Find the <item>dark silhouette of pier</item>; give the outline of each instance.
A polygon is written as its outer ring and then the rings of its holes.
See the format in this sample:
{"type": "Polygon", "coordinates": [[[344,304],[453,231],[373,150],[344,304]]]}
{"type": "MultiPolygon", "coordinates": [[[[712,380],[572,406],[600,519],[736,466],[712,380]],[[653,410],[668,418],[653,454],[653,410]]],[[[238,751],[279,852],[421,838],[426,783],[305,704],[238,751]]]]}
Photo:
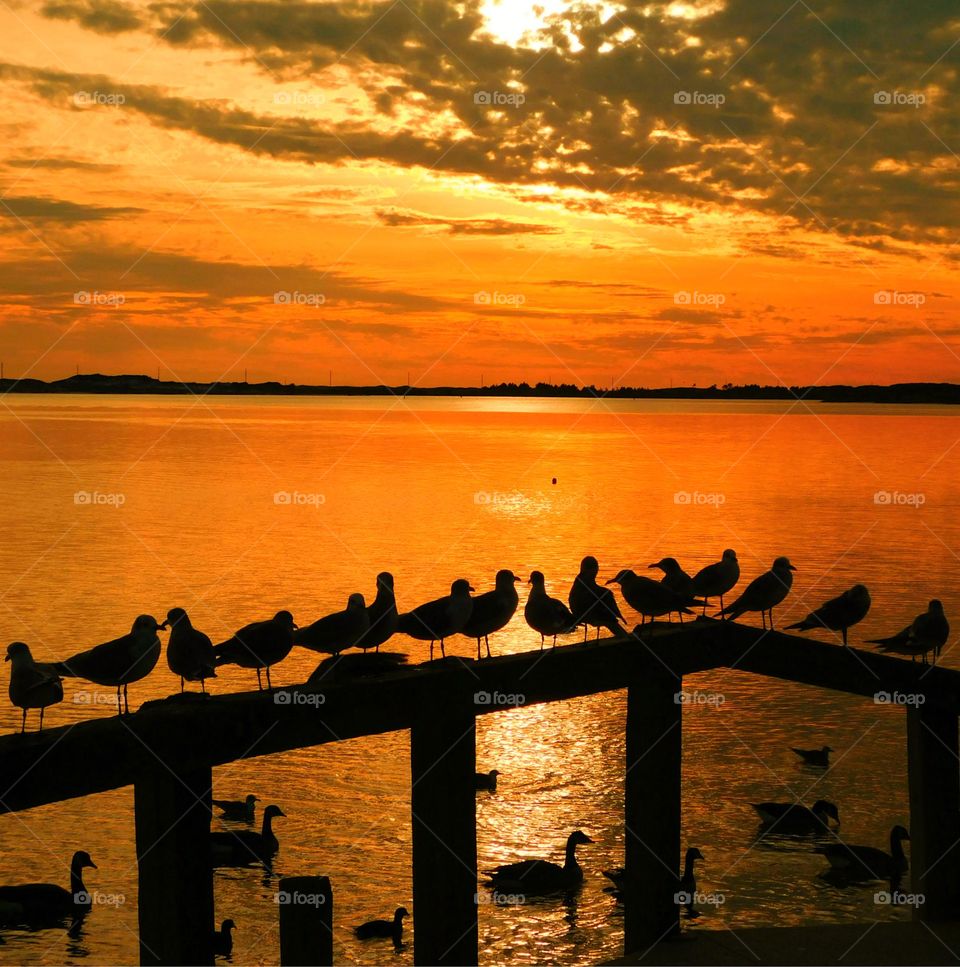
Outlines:
{"type": "MultiPolygon", "coordinates": [[[[4,780],[0,811],[14,811],[133,785],[139,878],[139,919],[142,964],[212,964],[213,876],[209,861],[211,769],[229,762],[403,729],[410,731],[414,958],[416,964],[478,964],[475,717],[505,710],[482,694],[524,695],[524,705],[559,701],[612,690],[627,689],[625,780],[626,876],[644,888],[624,896],[624,951],[638,954],[679,931],[678,864],[681,853],[681,794],[682,702],[677,700],[684,676],[721,667],[874,699],[876,693],[923,695],[923,702],[905,705],[909,781],[912,891],[927,897],[913,917],[929,922],[956,919],[960,910],[960,772],[957,761],[960,672],[732,623],[705,620],[647,628],[643,643],[629,636],[475,661],[452,658],[360,679],[332,676],[313,684],[275,691],[232,694],[187,702],[176,699],[149,702],[135,714],[0,739],[4,780]],[[274,701],[278,692],[324,695],[324,702],[274,701]]],[[[316,803],[317,822],[322,822],[322,803],[316,803]]],[[[326,871],[335,886],[337,870],[326,871]]]]}

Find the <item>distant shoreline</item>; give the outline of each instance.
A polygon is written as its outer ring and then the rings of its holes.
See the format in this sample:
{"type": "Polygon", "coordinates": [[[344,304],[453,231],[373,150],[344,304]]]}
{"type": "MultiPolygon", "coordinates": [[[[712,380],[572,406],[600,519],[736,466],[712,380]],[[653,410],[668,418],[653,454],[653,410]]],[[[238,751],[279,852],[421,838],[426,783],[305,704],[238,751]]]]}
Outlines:
{"type": "Polygon", "coordinates": [[[259,383],[235,382],[195,382],[163,381],[144,375],[116,375],[88,374],[48,382],[32,378],[0,380],[0,393],[37,394],[52,395],[70,393],[118,395],[315,396],[380,396],[622,399],[804,401],[834,403],[960,404],[960,384],[915,382],[886,385],[768,386],[759,385],[655,388],[637,387],[599,388],[592,386],[514,383],[504,383],[479,387],[337,386],[286,384],[274,381],[259,383]]]}

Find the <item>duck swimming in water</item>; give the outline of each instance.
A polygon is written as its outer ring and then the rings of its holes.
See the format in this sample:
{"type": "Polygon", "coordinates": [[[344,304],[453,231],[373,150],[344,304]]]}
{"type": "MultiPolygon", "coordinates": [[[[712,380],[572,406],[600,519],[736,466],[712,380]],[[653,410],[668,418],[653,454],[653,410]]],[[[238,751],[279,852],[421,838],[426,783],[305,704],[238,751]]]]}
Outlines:
{"type": "Polygon", "coordinates": [[[0,886],[0,921],[8,925],[58,922],[67,918],[76,918],[88,912],[91,905],[90,898],[83,881],[82,873],[85,868],[97,869],[88,852],[80,850],[73,854],[70,870],[70,890],[53,883],[31,883],[9,886],[0,886]]]}
{"type": "Polygon", "coordinates": [[[253,862],[268,862],[279,848],[279,842],[272,829],[272,820],[276,817],[284,817],[285,813],[276,805],[268,805],[264,811],[261,831],[241,830],[226,832],[214,832],[210,834],[211,855],[214,866],[234,866],[247,865],[253,862]]]}
{"type": "Polygon", "coordinates": [[[378,938],[388,938],[392,940],[395,947],[401,947],[403,928],[403,918],[410,916],[405,907],[398,907],[392,920],[380,919],[368,921],[354,928],[355,935],[358,939],[363,940],[378,938]]]}
{"type": "Polygon", "coordinates": [[[813,833],[822,834],[829,831],[829,819],[832,818],[839,827],[839,813],[836,805],[826,800],[817,800],[811,808],[799,804],[768,802],[751,804],[758,815],[762,824],[771,828],[765,831],[787,834],[806,834],[813,833]]]}
{"type": "Polygon", "coordinates": [[[908,862],[902,846],[903,841],[910,841],[909,832],[901,825],[896,825],[890,831],[890,853],[872,846],[850,845],[843,843],[831,843],[821,849],[834,871],[849,879],[867,881],[889,879],[895,879],[908,870],[908,862]]]}
{"type": "Polygon", "coordinates": [[[565,852],[565,863],[561,865],[544,860],[526,860],[501,866],[485,872],[495,893],[505,893],[525,895],[546,895],[573,891],[579,888],[583,880],[583,872],[576,858],[576,846],[593,843],[592,839],[578,829],[568,836],[565,852]]]}

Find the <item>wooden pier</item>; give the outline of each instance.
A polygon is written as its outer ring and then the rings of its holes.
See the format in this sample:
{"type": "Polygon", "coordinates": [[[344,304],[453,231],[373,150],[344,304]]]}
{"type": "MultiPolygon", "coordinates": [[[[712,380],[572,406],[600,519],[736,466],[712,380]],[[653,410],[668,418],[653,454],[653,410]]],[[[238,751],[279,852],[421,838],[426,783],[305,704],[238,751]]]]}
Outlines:
{"type": "Polygon", "coordinates": [[[415,964],[478,964],[476,812],[474,788],[476,716],[506,711],[502,705],[477,703],[476,692],[523,694],[527,706],[626,688],[628,694],[624,810],[627,876],[645,887],[637,902],[625,901],[625,953],[642,952],[680,930],[674,897],[680,860],[682,705],[675,700],[686,675],[721,667],[870,698],[880,692],[924,695],[923,703],[906,705],[910,811],[912,891],[927,898],[914,915],[926,921],[951,920],[960,916],[960,766],[958,762],[959,672],[805,638],[709,619],[656,627],[644,641],[623,637],[477,661],[455,658],[398,669],[373,678],[330,677],[316,686],[300,686],[282,691],[324,694],[323,704],[277,703],[267,691],[224,695],[197,702],[153,701],[123,720],[105,719],[0,740],[0,811],[15,811],[133,785],[139,878],[139,919],[142,964],[212,964],[213,878],[208,859],[212,768],[229,762],[397,730],[410,730],[414,960],[415,964]]]}

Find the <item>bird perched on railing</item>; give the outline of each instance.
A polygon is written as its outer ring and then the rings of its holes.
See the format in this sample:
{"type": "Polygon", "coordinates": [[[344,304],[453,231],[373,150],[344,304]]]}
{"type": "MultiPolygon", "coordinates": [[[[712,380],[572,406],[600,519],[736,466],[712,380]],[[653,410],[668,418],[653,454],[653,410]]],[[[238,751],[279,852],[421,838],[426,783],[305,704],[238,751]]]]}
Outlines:
{"type": "Polygon", "coordinates": [[[555,647],[557,635],[572,632],[577,626],[571,612],[563,602],[548,595],[545,588],[545,579],[543,573],[535,569],[531,574],[528,582],[531,588],[524,610],[524,617],[528,625],[541,636],[541,651],[544,645],[545,636],[552,635],[555,647]]]}
{"type": "Polygon", "coordinates": [[[355,647],[364,634],[369,630],[370,620],[363,595],[358,593],[354,593],[349,596],[346,609],[324,616],[310,625],[300,628],[294,632],[294,644],[316,651],[336,655],[348,648],[355,647]]]}
{"type": "Polygon", "coordinates": [[[388,640],[396,632],[399,616],[395,596],[393,575],[388,572],[382,572],[377,575],[377,591],[374,601],[366,608],[369,621],[369,627],[355,644],[365,652],[372,647],[379,652],[379,646],[388,640]]]}
{"type": "Polygon", "coordinates": [[[754,579],[737,599],[729,606],[721,611],[722,615],[734,620],[746,612],[760,611],[764,630],[766,630],[766,615],[770,620],[770,630],[774,630],[772,609],[783,601],[792,587],[794,567],[786,556],[776,558],[771,569],[754,579]]]}
{"type": "Polygon", "coordinates": [[[135,619],[131,631],[127,634],[79,653],[66,660],[52,663],[53,669],[63,677],[81,678],[102,686],[117,687],[118,714],[121,714],[121,689],[123,696],[123,711],[129,713],[127,694],[128,685],[144,678],[154,669],[160,657],[161,643],[157,633],[160,626],[153,616],[141,615],[135,619]]]}
{"type": "Polygon", "coordinates": [[[241,667],[255,669],[258,677],[258,687],[262,690],[261,670],[266,669],[267,685],[271,689],[270,667],[286,658],[293,646],[293,635],[297,627],[290,612],[283,610],[276,613],[273,618],[248,624],[235,633],[233,637],[215,646],[214,651],[216,665],[235,664],[241,667]]]}
{"type": "Polygon", "coordinates": [[[205,693],[205,678],[216,677],[215,661],[211,639],[204,633],[194,628],[185,610],[178,607],[169,610],[166,619],[160,629],[171,628],[167,646],[167,663],[171,671],[181,679],[181,694],[184,690],[184,681],[201,681],[201,690],[205,693]]]}
{"type": "Polygon", "coordinates": [[[512,618],[518,606],[519,599],[515,584],[519,579],[510,569],[502,569],[496,573],[494,589],[474,597],[470,616],[461,632],[464,636],[477,639],[477,656],[479,661],[481,654],[480,644],[482,638],[486,644],[487,657],[491,656],[488,636],[503,628],[512,618]]]}
{"type": "Polygon", "coordinates": [[[927,663],[927,654],[932,651],[934,664],[949,636],[949,624],[945,615],[942,603],[936,599],[929,601],[928,611],[919,615],[905,628],[895,635],[885,638],[869,640],[868,642],[879,645],[881,651],[907,655],[914,661],[917,655],[921,656],[923,663],[927,663]]]}
{"type": "MultiPolygon", "coordinates": [[[[695,597],[693,578],[685,572],[677,560],[672,557],[666,557],[650,565],[649,569],[659,569],[664,573],[660,581],[662,585],[671,590],[684,599],[691,599],[695,597]]],[[[684,611],[680,610],[678,614],[682,623],[684,611]]]]}
{"type": "Polygon", "coordinates": [[[607,584],[618,584],[625,600],[629,606],[641,614],[641,625],[645,624],[647,616],[652,619],[677,611],[681,614],[695,614],[688,606],[692,604],[698,605],[703,603],[694,598],[680,595],[664,584],[653,580],[645,576],[638,575],[631,569],[622,569],[607,584]]]}
{"type": "Polygon", "coordinates": [[[63,701],[63,688],[60,676],[51,664],[34,662],[28,645],[22,642],[13,642],[8,646],[5,661],[11,664],[9,695],[12,704],[22,709],[21,733],[24,733],[28,709],[39,709],[39,731],[43,726],[43,717],[45,708],[63,701]]]}
{"type": "Polygon", "coordinates": [[[704,615],[709,598],[718,596],[720,600],[721,613],[723,609],[723,596],[734,588],[740,578],[740,568],[735,550],[725,548],[720,561],[706,566],[699,571],[693,578],[693,591],[696,596],[704,599],[704,615]]]}
{"type": "Polygon", "coordinates": [[[625,635],[626,631],[623,625],[624,619],[614,596],[609,588],[598,585],[596,579],[599,572],[598,560],[592,556],[587,556],[582,559],[579,572],[572,585],[569,593],[568,600],[574,623],[584,626],[584,641],[586,643],[589,625],[596,627],[598,639],[601,628],[607,628],[615,637],[625,635]]]}
{"type": "Polygon", "coordinates": [[[863,620],[872,605],[869,592],[865,585],[857,584],[840,595],[828,601],[811,613],[801,621],[788,626],[785,630],[806,630],[824,628],[833,631],[841,631],[844,646],[847,646],[847,633],[849,628],[863,620]]]}
{"type": "Polygon", "coordinates": [[[450,594],[423,604],[409,612],[399,616],[397,630],[416,639],[430,642],[430,660],[432,660],[434,642],[439,641],[442,654],[445,658],[444,640],[462,631],[470,617],[473,606],[473,600],[469,594],[474,590],[466,579],[458,579],[452,582],[450,594]]]}

